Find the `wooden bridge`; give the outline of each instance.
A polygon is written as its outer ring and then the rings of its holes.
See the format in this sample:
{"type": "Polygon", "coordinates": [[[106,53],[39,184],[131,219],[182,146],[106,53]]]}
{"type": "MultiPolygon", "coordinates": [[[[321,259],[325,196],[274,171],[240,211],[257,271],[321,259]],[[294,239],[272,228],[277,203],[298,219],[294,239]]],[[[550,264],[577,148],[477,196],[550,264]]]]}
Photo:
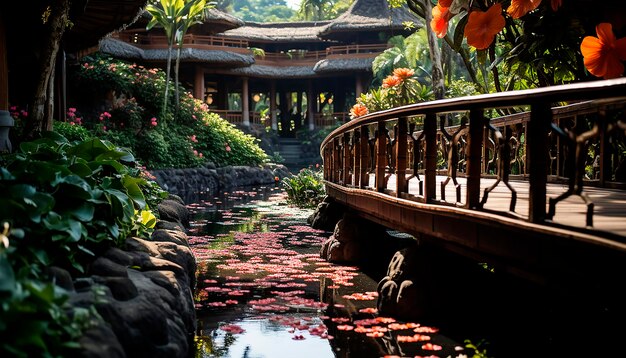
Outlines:
{"type": "Polygon", "coordinates": [[[328,195],[346,206],[357,215],[394,229],[410,233],[430,242],[508,272],[542,283],[560,285],[563,281],[610,282],[624,277],[626,260],[626,78],[434,101],[409,105],[366,115],[345,124],[330,134],[321,145],[321,153],[324,160],[324,177],[328,195]]]}

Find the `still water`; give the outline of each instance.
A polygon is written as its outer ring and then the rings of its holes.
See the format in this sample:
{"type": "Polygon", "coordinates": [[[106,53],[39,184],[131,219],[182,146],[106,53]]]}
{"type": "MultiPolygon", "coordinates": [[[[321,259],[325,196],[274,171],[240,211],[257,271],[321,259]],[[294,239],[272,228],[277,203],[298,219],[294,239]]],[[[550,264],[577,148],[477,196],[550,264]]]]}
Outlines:
{"type": "Polygon", "coordinates": [[[376,306],[378,278],[372,278],[355,267],[330,264],[319,258],[320,245],[331,233],[310,229],[305,220],[312,212],[287,205],[284,191],[277,187],[237,190],[188,205],[193,215],[190,243],[199,263],[197,288],[195,296],[198,318],[198,327],[196,341],[196,357],[309,357],[313,358],[334,357],[382,357],[387,356],[462,357],[465,352],[463,345],[448,338],[436,327],[417,322],[407,322],[377,315],[376,306]]]}
{"type": "Polygon", "coordinates": [[[622,301],[608,302],[601,300],[592,287],[580,287],[574,294],[540,286],[502,274],[492,267],[462,262],[460,258],[442,259],[427,283],[420,283],[437,309],[427,321],[405,321],[379,315],[376,310],[377,284],[386,270],[366,270],[358,267],[330,264],[318,258],[321,245],[331,233],[310,229],[305,220],[312,212],[287,205],[285,192],[277,186],[235,190],[212,197],[196,195],[184,197],[193,216],[189,242],[198,262],[198,281],[195,297],[198,319],[195,357],[269,358],[380,357],[611,357],[626,356],[626,320],[622,301]]]}

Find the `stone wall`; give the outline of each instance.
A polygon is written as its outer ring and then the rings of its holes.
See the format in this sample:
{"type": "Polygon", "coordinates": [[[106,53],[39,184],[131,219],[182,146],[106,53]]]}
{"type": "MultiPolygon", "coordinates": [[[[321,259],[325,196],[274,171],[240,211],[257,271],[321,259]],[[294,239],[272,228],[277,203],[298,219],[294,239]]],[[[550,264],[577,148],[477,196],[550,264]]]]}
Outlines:
{"type": "Polygon", "coordinates": [[[155,170],[150,172],[155,176],[157,181],[164,189],[173,194],[180,194],[194,192],[205,192],[209,194],[214,194],[222,190],[226,190],[234,187],[275,183],[277,177],[281,179],[291,174],[285,166],[277,164],[266,164],[262,166],[251,167],[247,166],[229,166],[217,168],[210,163],[205,166],[197,168],[173,169],[155,170]]]}
{"type": "Polygon", "coordinates": [[[195,286],[196,260],[190,249],[185,231],[188,224],[188,212],[180,198],[173,196],[159,204],[160,218],[149,240],[137,238],[128,238],[123,248],[109,248],[91,264],[86,277],[73,279],[67,271],[59,268],[49,268],[56,282],[70,292],[70,304],[90,310],[95,309],[103,320],[96,320],[80,339],[80,350],[76,356],[91,357],[188,357],[191,351],[196,324],[193,290],[195,286]]]}

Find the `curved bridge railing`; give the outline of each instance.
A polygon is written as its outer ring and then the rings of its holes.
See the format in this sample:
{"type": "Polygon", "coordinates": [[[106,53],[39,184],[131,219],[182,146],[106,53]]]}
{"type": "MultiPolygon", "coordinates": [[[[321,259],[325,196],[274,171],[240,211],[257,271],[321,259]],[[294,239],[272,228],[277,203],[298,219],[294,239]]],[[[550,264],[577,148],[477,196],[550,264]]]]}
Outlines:
{"type": "MultiPolygon", "coordinates": [[[[604,238],[623,246],[626,235],[626,195],[621,189],[626,188],[626,78],[573,84],[553,87],[424,102],[369,114],[346,123],[331,133],[322,143],[323,172],[328,194],[375,220],[417,233],[442,236],[449,227],[438,229],[433,216],[446,217],[448,225],[471,220],[470,230],[500,228],[506,232],[515,230],[589,239],[604,238]]],[[[477,239],[466,244],[474,247],[483,235],[470,232],[477,239]]]]}

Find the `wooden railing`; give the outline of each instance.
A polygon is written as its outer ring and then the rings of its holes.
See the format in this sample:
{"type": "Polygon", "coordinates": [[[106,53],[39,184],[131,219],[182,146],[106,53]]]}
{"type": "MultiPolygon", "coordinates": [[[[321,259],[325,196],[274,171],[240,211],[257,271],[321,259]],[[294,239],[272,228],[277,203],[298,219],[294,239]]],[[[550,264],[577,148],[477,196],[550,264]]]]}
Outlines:
{"type": "Polygon", "coordinates": [[[349,112],[333,112],[335,113],[328,114],[318,113],[314,114],[314,122],[316,128],[324,128],[334,126],[340,123],[344,123],[350,120],[350,116],[349,112]]]}
{"type": "Polygon", "coordinates": [[[389,48],[389,44],[354,44],[356,45],[333,46],[326,49],[326,56],[339,55],[367,54],[376,54],[380,53],[389,48]]]}
{"type": "MultiPolygon", "coordinates": [[[[224,119],[233,124],[243,124],[243,111],[220,110],[212,109],[210,111],[219,115],[224,119]]],[[[254,124],[258,124],[269,125],[266,118],[262,117],[260,112],[250,111],[249,120],[250,118],[250,123],[254,124]]]]}
{"type": "MultiPolygon", "coordinates": [[[[249,45],[247,40],[237,39],[233,39],[217,36],[211,36],[188,34],[183,37],[183,43],[185,47],[202,48],[208,49],[225,47],[231,49],[236,48],[248,50],[249,45]]],[[[142,48],[150,49],[155,48],[167,48],[168,44],[166,36],[162,35],[145,34],[129,31],[124,31],[116,34],[119,39],[126,42],[131,43],[142,48]]]]}
{"type": "Polygon", "coordinates": [[[366,115],[343,125],[331,133],[321,144],[325,180],[336,192],[342,188],[360,189],[363,196],[369,192],[428,205],[468,209],[475,212],[486,212],[535,224],[559,226],[552,221],[557,205],[570,196],[579,196],[586,207],[586,230],[592,228],[594,205],[584,192],[584,185],[591,184],[604,187],[624,187],[622,182],[626,176],[626,119],[624,112],[626,101],[626,78],[582,83],[545,88],[440,100],[409,105],[366,115]],[[528,213],[515,213],[517,192],[510,184],[512,170],[519,178],[529,181],[528,213]],[[510,193],[510,205],[503,210],[493,211],[485,208],[490,193],[500,184],[510,193]],[[560,195],[548,199],[546,190],[549,180],[561,178],[567,185],[560,195]],[[494,112],[528,107],[528,112],[491,119],[494,112]],[[481,181],[488,177],[493,183],[481,194],[481,181]],[[409,181],[417,182],[419,191],[409,192],[409,181]],[[446,176],[439,184],[441,194],[437,195],[437,174],[446,176]],[[453,186],[454,198],[446,197],[446,188],[453,186]],[[452,119],[461,124],[446,128],[445,123],[452,119]],[[578,103],[553,108],[553,103],[578,103]],[[387,188],[392,175],[395,179],[394,188],[387,188]],[[456,180],[463,177],[463,184],[456,180]],[[373,174],[374,184],[370,185],[373,174]]]}

